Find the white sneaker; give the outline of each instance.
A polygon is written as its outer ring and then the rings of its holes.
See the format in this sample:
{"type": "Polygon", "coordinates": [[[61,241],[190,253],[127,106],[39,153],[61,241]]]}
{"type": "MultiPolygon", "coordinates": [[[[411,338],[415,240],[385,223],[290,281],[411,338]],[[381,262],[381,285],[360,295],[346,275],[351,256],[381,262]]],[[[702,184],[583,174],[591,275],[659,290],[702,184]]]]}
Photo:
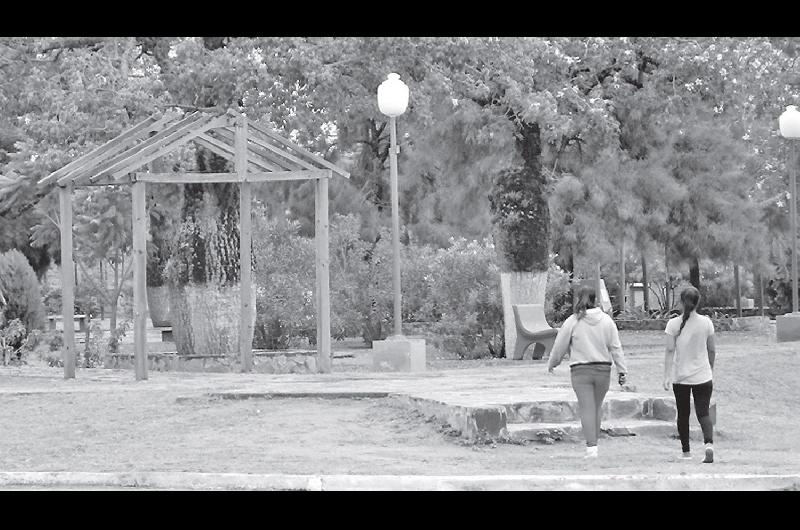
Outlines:
{"type": "Polygon", "coordinates": [[[598,447],[596,446],[586,447],[586,454],[584,458],[588,459],[593,458],[597,458],[598,456],[598,447]]]}
{"type": "Polygon", "coordinates": [[[705,444],[705,456],[702,462],[703,463],[713,463],[714,459],[714,453],[713,444],[705,444]]]}
{"type": "Polygon", "coordinates": [[[691,452],[683,452],[680,458],[683,459],[691,459],[691,452]]]}

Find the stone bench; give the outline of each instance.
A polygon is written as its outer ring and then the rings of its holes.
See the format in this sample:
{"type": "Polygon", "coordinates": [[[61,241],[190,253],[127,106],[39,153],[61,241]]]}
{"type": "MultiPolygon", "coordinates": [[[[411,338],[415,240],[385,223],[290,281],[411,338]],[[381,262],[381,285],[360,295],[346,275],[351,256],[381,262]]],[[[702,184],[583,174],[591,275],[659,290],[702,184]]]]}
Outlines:
{"type": "Polygon", "coordinates": [[[512,306],[515,318],[517,337],[513,356],[513,360],[522,360],[528,346],[535,344],[531,359],[541,359],[549,353],[554,343],[558,330],[551,327],[546,320],[543,305],[539,304],[521,304],[512,306]]]}

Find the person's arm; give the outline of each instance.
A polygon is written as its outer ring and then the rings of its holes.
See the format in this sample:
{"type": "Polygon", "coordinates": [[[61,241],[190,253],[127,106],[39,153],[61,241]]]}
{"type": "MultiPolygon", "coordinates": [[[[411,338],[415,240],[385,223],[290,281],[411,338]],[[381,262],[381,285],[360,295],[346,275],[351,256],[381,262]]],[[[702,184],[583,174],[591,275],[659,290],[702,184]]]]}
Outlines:
{"type": "Polygon", "coordinates": [[[568,350],[571,337],[571,333],[573,326],[573,317],[569,317],[564,323],[559,330],[550,353],[547,365],[548,371],[551,371],[560,364],[563,358],[566,354],[568,350]]]}
{"type": "Polygon", "coordinates": [[[610,340],[607,346],[611,354],[618,373],[622,376],[620,384],[623,384],[625,379],[624,375],[627,374],[627,368],[625,362],[623,349],[622,348],[618,330],[613,320],[611,320],[610,331],[610,340]]]}
{"type": "Polygon", "coordinates": [[[665,340],[666,349],[665,353],[664,376],[664,383],[663,385],[665,390],[670,390],[672,382],[671,379],[671,375],[674,359],[676,341],[676,337],[668,333],[667,332],[665,340]]]}
{"type": "Polygon", "coordinates": [[[715,342],[714,335],[710,335],[707,339],[707,345],[708,357],[710,365],[713,371],[714,366],[716,352],[715,349],[715,342]]]}

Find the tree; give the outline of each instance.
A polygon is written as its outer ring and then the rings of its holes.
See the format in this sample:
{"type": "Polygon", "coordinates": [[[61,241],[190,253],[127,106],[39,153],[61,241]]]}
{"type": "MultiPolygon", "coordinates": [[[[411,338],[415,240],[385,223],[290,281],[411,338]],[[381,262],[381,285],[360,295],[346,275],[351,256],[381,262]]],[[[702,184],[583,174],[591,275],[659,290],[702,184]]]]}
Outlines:
{"type": "MultiPolygon", "coordinates": [[[[159,83],[147,75],[136,51],[133,38],[2,38],[0,42],[0,91],[0,122],[8,125],[6,139],[0,146],[0,173],[14,176],[12,183],[0,188],[0,218],[14,227],[8,233],[9,241],[4,230],[0,247],[19,247],[30,259],[41,278],[53,258],[57,260],[59,243],[56,219],[57,204],[51,186],[38,188],[36,182],[76,157],[109,140],[148,114],[165,94],[159,83]]],[[[96,192],[114,194],[111,189],[96,192]]]]}

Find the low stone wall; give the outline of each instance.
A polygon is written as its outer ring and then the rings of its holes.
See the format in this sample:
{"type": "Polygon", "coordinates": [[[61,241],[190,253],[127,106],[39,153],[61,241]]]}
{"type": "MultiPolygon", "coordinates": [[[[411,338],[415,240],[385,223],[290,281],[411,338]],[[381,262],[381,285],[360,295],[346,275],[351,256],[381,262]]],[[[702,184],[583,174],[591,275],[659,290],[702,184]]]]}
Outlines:
{"type": "Polygon", "coordinates": [[[755,331],[763,331],[771,322],[768,316],[747,316],[746,317],[732,318],[734,330],[755,331]]]}
{"type": "Polygon", "coordinates": [[[650,330],[663,331],[665,328],[668,321],[667,319],[651,319],[629,320],[617,319],[615,322],[619,330],[650,330]]]}
{"type": "MultiPolygon", "coordinates": [[[[238,361],[233,361],[225,356],[182,356],[175,353],[168,353],[150,352],[148,356],[148,369],[152,371],[219,372],[217,373],[240,372],[241,366],[238,361]]],[[[259,373],[318,373],[318,365],[315,351],[287,351],[285,352],[253,352],[253,371],[259,373]]],[[[104,367],[112,369],[134,369],[134,355],[129,353],[117,353],[108,355],[104,358],[104,367]]]]}

